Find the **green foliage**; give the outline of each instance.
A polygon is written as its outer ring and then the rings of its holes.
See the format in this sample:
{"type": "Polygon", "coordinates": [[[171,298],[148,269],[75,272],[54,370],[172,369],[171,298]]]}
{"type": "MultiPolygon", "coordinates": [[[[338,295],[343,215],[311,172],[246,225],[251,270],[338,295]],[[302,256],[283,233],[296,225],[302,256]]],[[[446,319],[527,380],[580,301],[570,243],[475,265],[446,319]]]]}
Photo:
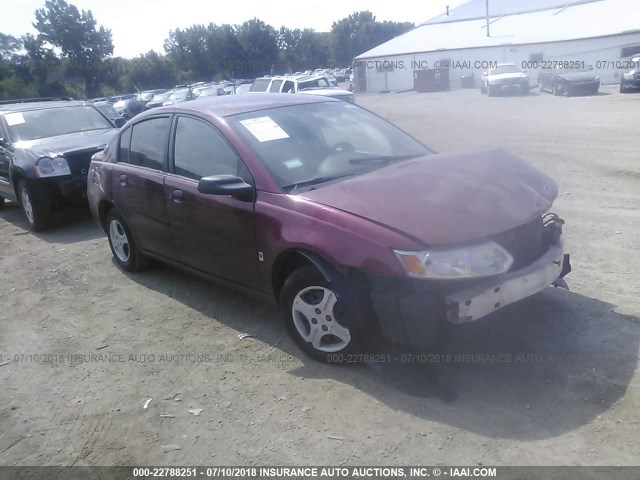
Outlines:
{"type": "Polygon", "coordinates": [[[104,72],[104,60],[113,53],[113,45],[111,37],[111,31],[97,25],[91,11],[80,11],[73,5],[68,4],[65,0],[46,0],[44,8],[35,11],[36,22],[32,24],[39,32],[38,41],[60,48],[62,56],[68,60],[67,71],[72,75],[76,75],[84,79],[86,95],[90,96],[96,93],[100,77],[104,72]]]}
{"type": "Polygon", "coordinates": [[[334,23],[332,27],[332,45],[335,61],[339,64],[350,64],[354,57],[414,28],[414,24],[408,23],[386,22],[377,22],[374,15],[369,11],[361,11],[352,14],[345,18],[334,23]]]}
{"type": "Polygon", "coordinates": [[[356,12],[334,23],[331,32],[317,32],[311,29],[274,28],[255,18],[238,25],[222,24],[194,25],[188,28],[171,30],[164,43],[165,54],[151,51],[131,59],[114,58],[111,31],[98,25],[91,12],[81,10],[63,0],[46,0],[43,8],[36,9],[34,26],[38,35],[27,34],[20,38],[0,33],[0,99],[36,96],[70,95],[77,98],[110,95],[154,88],[170,88],[179,83],[237,78],[251,78],[267,74],[280,74],[324,67],[345,67],[351,64],[355,56],[413,28],[411,23],[378,22],[370,11],[356,12]]]}

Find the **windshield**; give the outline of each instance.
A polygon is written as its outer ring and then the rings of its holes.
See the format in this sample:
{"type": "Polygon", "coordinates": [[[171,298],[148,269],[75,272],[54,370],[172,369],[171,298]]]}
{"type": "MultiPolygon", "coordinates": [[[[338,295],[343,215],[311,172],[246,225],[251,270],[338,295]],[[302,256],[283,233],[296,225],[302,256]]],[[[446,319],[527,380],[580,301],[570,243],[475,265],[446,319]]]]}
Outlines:
{"type": "Polygon", "coordinates": [[[520,73],[521,69],[520,71],[515,65],[500,65],[495,68],[490,70],[490,75],[494,75],[510,73],[520,73]]]}
{"type": "Polygon", "coordinates": [[[15,142],[39,139],[79,132],[104,129],[112,129],[113,125],[92,106],[84,106],[70,107],[66,106],[35,110],[31,110],[6,114],[5,116],[11,140],[15,142]]]}
{"type": "Polygon", "coordinates": [[[288,192],[298,192],[324,182],[347,176],[358,175],[377,168],[381,168],[391,163],[432,153],[424,146],[396,127],[363,109],[347,102],[315,103],[290,106],[237,115],[230,117],[232,126],[262,160],[279,186],[288,192]]]}
{"type": "Polygon", "coordinates": [[[308,80],[310,81],[299,82],[298,87],[299,91],[303,90],[317,88],[332,88],[326,78],[318,78],[320,79],[308,80]]]}

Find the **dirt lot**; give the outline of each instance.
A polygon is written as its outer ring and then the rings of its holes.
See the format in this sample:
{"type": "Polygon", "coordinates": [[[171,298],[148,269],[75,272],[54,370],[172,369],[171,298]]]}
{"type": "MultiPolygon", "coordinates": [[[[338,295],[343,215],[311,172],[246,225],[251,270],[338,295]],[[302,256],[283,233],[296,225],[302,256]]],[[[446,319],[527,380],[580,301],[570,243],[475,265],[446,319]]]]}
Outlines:
{"type": "Polygon", "coordinates": [[[638,147],[640,95],[621,95],[607,86],[596,97],[560,98],[534,91],[527,97],[487,98],[476,90],[420,94],[359,95],[357,102],[400,125],[439,152],[502,147],[532,162],[557,180],[561,193],[554,210],[567,220],[565,232],[574,270],[568,277],[571,292],[553,288],[452,333],[443,362],[424,366],[391,364],[334,366],[320,364],[305,357],[287,337],[275,310],[233,292],[159,265],[137,275],[125,275],[113,264],[106,239],[84,212],[52,231],[36,235],[28,233],[19,208],[10,204],[0,215],[0,465],[213,464],[361,464],[632,465],[640,460],[640,378],[637,370],[640,339],[640,254],[640,155],[638,147]],[[487,359],[478,354],[504,354],[487,359]],[[239,339],[244,331],[254,337],[239,339]],[[197,416],[188,410],[203,409],[197,416]]]}

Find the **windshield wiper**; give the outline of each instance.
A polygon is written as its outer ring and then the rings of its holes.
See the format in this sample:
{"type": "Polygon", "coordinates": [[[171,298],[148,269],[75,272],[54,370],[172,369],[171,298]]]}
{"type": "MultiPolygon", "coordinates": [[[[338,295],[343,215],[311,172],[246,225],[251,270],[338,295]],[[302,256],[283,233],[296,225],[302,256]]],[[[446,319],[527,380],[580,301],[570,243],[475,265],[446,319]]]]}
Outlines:
{"type": "Polygon", "coordinates": [[[281,188],[289,193],[294,193],[298,188],[302,188],[312,186],[342,178],[348,177],[354,175],[354,173],[348,173],[350,174],[335,175],[321,176],[299,182],[282,186],[281,188]]]}
{"type": "Polygon", "coordinates": [[[350,159],[349,163],[354,165],[363,164],[371,162],[383,162],[387,164],[394,162],[405,160],[412,158],[414,158],[419,155],[408,154],[406,155],[385,155],[381,156],[369,157],[350,159]]]}

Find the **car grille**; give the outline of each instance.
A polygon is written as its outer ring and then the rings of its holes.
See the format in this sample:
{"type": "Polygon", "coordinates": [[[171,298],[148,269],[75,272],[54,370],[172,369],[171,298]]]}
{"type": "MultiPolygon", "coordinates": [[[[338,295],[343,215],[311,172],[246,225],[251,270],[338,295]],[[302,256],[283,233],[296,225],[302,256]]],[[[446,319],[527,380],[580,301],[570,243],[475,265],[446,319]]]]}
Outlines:
{"type": "Polygon", "coordinates": [[[544,250],[543,239],[543,219],[540,217],[535,220],[492,237],[493,240],[504,248],[513,256],[514,260],[512,270],[516,270],[529,264],[541,256],[544,250]]]}
{"type": "Polygon", "coordinates": [[[64,157],[67,161],[70,170],[72,174],[77,175],[81,174],[86,175],[88,171],[92,155],[99,150],[93,149],[90,151],[80,152],[65,154],[64,157]]]}
{"type": "Polygon", "coordinates": [[[511,78],[503,80],[504,83],[508,85],[516,85],[520,84],[521,80],[522,79],[514,78],[511,78]]]}

